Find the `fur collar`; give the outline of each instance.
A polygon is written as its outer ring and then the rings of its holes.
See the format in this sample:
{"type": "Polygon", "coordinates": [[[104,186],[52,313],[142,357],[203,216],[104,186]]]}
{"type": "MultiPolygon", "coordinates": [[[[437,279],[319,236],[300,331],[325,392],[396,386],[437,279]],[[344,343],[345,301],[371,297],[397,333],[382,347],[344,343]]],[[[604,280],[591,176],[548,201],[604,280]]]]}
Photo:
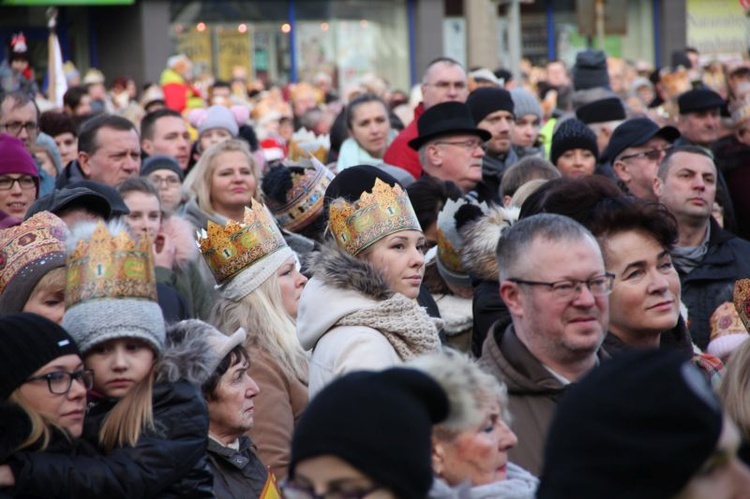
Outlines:
{"type": "Polygon", "coordinates": [[[156,381],[176,382],[182,378],[194,385],[200,386],[212,375],[217,363],[216,354],[208,339],[207,328],[214,329],[209,325],[198,320],[186,320],[167,327],[165,347],[156,367],[156,381]]]}
{"type": "Polygon", "coordinates": [[[198,248],[195,242],[194,229],[191,223],[178,215],[174,214],[163,220],[161,231],[175,243],[175,264],[180,267],[185,267],[192,261],[196,261],[198,257],[198,248]]]}
{"type": "Polygon", "coordinates": [[[462,268],[475,278],[487,280],[499,280],[499,272],[496,257],[497,244],[502,234],[503,230],[513,224],[518,218],[518,208],[508,209],[494,206],[487,215],[476,220],[466,223],[460,230],[460,234],[463,240],[461,251],[462,268]]]}
{"type": "Polygon", "coordinates": [[[325,246],[313,258],[310,265],[313,275],[329,286],[343,290],[352,289],[379,301],[389,298],[393,295],[387,284],[385,277],[366,261],[354,257],[335,247],[325,246]]]}

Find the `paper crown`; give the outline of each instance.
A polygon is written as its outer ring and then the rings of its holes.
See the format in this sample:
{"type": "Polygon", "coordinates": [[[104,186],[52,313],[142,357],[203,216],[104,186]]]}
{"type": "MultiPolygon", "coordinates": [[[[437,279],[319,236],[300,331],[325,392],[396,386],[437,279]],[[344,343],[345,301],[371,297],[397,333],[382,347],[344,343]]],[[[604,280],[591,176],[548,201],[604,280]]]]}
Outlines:
{"type": "Polygon", "coordinates": [[[398,184],[393,187],[377,178],[370,194],[365,191],[353,205],[343,200],[334,201],[329,208],[329,219],[330,229],[334,236],[339,247],[352,255],[356,255],[383,237],[402,230],[422,230],[408,196],[398,184]]]}
{"type": "Polygon", "coordinates": [[[321,162],[326,161],[330,145],[330,137],[328,134],[319,136],[303,127],[293,134],[289,142],[288,158],[293,161],[299,161],[311,157],[315,157],[321,162]]]}
{"type": "Polygon", "coordinates": [[[124,228],[113,236],[107,225],[99,221],[90,237],[78,241],[72,251],[68,253],[65,298],[66,308],[89,301],[104,299],[140,299],[157,302],[156,281],[151,240],[147,237],[141,237],[136,243],[124,228]]]}
{"type": "Polygon", "coordinates": [[[296,232],[308,225],[322,213],[326,189],[334,177],[332,172],[313,156],[310,162],[311,166],[305,168],[303,173],[291,172],[292,188],[286,193],[286,203],[282,204],[270,198],[265,201],[278,222],[282,227],[292,232],[296,232]]]}
{"type": "Polygon", "coordinates": [[[286,246],[283,236],[270,212],[263,204],[251,201],[251,206],[244,209],[243,223],[230,220],[225,227],[208,220],[207,230],[202,230],[198,235],[198,246],[218,284],[222,284],[250,265],[286,246]]]}

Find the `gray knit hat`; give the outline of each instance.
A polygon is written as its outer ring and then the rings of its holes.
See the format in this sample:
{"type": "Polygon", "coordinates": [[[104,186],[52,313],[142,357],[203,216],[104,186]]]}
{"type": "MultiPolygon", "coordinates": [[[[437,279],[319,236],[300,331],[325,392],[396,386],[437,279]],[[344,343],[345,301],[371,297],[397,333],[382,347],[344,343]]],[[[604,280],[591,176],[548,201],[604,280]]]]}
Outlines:
{"type": "Polygon", "coordinates": [[[514,104],[515,114],[517,118],[527,115],[535,115],[540,121],[542,118],[542,109],[539,100],[530,92],[523,88],[518,87],[510,90],[510,93],[514,104]]]}
{"type": "Polygon", "coordinates": [[[232,112],[227,107],[219,105],[216,105],[211,107],[207,110],[205,118],[199,125],[199,135],[202,135],[205,131],[216,128],[222,128],[228,130],[234,138],[238,136],[239,130],[237,122],[232,112]]]}
{"type": "Polygon", "coordinates": [[[135,338],[147,342],[157,354],[162,351],[165,340],[165,324],[161,309],[156,300],[156,281],[150,240],[132,241],[123,222],[118,221],[107,224],[80,223],[75,226],[68,241],[66,300],[66,310],[63,320],[63,326],[74,339],[83,354],[98,344],[118,338],[135,338]]]}

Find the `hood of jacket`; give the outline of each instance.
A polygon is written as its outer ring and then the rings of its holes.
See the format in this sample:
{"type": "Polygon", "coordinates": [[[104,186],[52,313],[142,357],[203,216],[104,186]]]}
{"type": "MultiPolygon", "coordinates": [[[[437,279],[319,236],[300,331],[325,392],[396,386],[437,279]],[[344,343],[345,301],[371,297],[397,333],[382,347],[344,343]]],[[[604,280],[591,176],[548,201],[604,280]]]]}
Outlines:
{"type": "Polygon", "coordinates": [[[174,383],[182,379],[186,380],[192,384],[200,387],[213,373],[220,360],[209,342],[207,331],[213,327],[199,320],[192,319],[177,323],[167,328],[164,349],[156,365],[156,381],[174,383]]]}
{"type": "Polygon", "coordinates": [[[354,312],[375,308],[380,301],[390,298],[393,294],[390,290],[384,277],[368,263],[351,256],[336,248],[324,247],[311,258],[310,267],[312,277],[305,287],[300,299],[297,320],[297,330],[302,346],[307,350],[313,348],[321,336],[334,326],[340,319],[354,312]]]}
{"type": "Polygon", "coordinates": [[[493,206],[486,216],[468,222],[459,229],[463,242],[461,249],[461,262],[464,270],[476,279],[499,281],[499,274],[496,253],[496,248],[503,231],[517,221],[519,212],[518,208],[504,208],[493,206]]]}

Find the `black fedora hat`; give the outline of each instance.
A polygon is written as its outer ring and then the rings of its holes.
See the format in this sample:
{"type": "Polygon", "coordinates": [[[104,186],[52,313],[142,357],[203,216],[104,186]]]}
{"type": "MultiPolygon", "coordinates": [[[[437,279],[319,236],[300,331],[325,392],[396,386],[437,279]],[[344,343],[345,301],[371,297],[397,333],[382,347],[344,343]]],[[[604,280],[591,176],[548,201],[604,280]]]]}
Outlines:
{"type": "Polygon", "coordinates": [[[417,121],[418,136],[407,143],[409,147],[416,150],[429,141],[440,136],[458,134],[471,134],[479,136],[484,141],[491,139],[491,134],[484,130],[477,128],[469,108],[465,103],[450,101],[433,106],[424,112],[417,121]]]}

